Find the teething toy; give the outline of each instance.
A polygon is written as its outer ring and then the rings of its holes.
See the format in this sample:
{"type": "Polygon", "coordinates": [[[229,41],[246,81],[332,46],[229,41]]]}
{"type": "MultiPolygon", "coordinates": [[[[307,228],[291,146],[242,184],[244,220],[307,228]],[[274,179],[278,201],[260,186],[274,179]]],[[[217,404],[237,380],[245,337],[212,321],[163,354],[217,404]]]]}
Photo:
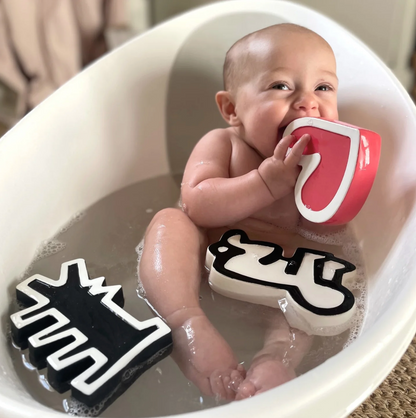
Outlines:
{"type": "Polygon", "coordinates": [[[301,330],[309,334],[322,335],[336,335],[348,329],[356,308],[354,296],[342,283],[343,279],[353,276],[355,272],[355,266],[347,261],[335,257],[331,253],[299,247],[291,258],[283,257],[283,249],[278,245],[267,242],[250,240],[243,230],[230,230],[224,234],[218,242],[209,246],[206,255],[206,267],[210,269],[209,282],[212,289],[225,296],[240,300],[282,309],[290,326],[301,330]]]}
{"type": "Polygon", "coordinates": [[[295,201],[298,209],[303,217],[314,223],[341,224],[347,223],[356,216],[364,204],[372,186],[377,171],[381,148],[381,138],[377,133],[338,121],[331,121],[319,118],[305,117],[293,121],[286,127],[283,136],[292,134],[298,139],[307,132],[312,137],[304,152],[300,164],[302,168],[295,186],[295,201]]]}
{"type": "Polygon", "coordinates": [[[121,285],[106,286],[104,277],[89,279],[84,259],[77,259],[62,264],[59,281],[36,274],[16,286],[17,300],[27,307],[11,316],[11,330],[14,343],[22,349],[29,347],[30,362],[38,369],[47,368],[47,378],[50,385],[60,394],[72,388],[72,397],[89,406],[104,403],[103,409],[108,406],[119,396],[147,369],[170,353],[172,346],[171,330],[159,317],[140,322],[122,309],[124,301],[121,285]]]}

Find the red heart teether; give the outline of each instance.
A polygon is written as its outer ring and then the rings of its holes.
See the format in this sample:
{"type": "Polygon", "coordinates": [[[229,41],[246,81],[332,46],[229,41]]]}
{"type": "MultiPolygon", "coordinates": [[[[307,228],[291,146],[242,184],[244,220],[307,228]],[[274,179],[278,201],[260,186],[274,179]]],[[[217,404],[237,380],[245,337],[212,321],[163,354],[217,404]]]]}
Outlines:
{"type": "Polygon", "coordinates": [[[352,220],[358,213],[364,204],[374,181],[379,162],[381,147],[381,137],[375,132],[342,122],[310,117],[304,117],[293,121],[287,126],[283,135],[293,135],[298,139],[304,134],[310,134],[311,139],[305,149],[300,164],[302,169],[295,186],[295,200],[298,210],[304,218],[314,223],[337,224],[343,224],[352,220]]]}

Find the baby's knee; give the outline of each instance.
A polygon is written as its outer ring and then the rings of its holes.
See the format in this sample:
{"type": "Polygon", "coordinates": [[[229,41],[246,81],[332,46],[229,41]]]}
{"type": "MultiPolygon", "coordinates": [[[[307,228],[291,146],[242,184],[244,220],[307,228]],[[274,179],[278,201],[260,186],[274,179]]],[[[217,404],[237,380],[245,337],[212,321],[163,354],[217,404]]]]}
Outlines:
{"type": "Polygon", "coordinates": [[[147,231],[157,228],[167,226],[171,224],[177,225],[179,223],[186,222],[190,221],[186,214],[179,209],[175,208],[165,208],[156,213],[148,226],[147,231]]]}
{"type": "Polygon", "coordinates": [[[165,208],[160,211],[154,216],[147,229],[145,237],[146,242],[151,237],[158,239],[158,240],[163,239],[168,240],[172,245],[172,238],[176,242],[179,240],[184,240],[197,248],[205,249],[208,243],[206,231],[196,226],[193,222],[182,210],[175,208],[165,208]]]}

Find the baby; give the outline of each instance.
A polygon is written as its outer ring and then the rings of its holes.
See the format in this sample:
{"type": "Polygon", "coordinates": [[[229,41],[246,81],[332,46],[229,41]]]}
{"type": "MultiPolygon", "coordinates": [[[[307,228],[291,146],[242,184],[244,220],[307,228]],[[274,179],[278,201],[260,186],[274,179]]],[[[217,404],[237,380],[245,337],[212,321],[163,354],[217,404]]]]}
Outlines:
{"type": "Polygon", "coordinates": [[[231,348],[211,323],[200,307],[199,290],[207,246],[218,239],[227,229],[238,228],[245,230],[251,239],[273,242],[283,247],[287,256],[299,246],[307,247],[308,243],[295,232],[298,226],[316,231],[323,226],[312,225],[300,217],[295,205],[293,189],[300,171],[299,162],[304,149],[310,139],[309,135],[303,135],[293,146],[294,136],[282,137],[285,127],[294,119],[309,116],[338,120],[336,63],[332,49],[324,39],[308,29],[292,24],[279,24],[249,34],[234,44],[227,53],[224,66],[224,90],[215,94],[219,111],[230,127],[208,132],[196,145],[186,165],[181,191],[182,209],[165,209],[155,215],[147,230],[139,274],[149,303],[172,329],[174,345],[173,357],[186,377],[196,384],[203,393],[229,399],[241,399],[252,396],[290,380],[296,376],[295,369],[310,346],[311,338],[302,332],[290,328],[280,310],[273,310],[267,329],[263,348],[254,358],[248,372],[239,363],[231,348]]]}

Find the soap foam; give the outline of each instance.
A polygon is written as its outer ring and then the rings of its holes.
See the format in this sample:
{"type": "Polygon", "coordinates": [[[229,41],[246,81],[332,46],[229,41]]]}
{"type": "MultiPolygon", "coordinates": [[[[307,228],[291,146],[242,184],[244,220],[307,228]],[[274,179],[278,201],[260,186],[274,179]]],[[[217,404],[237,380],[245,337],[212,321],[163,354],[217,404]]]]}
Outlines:
{"type": "Polygon", "coordinates": [[[33,259],[31,263],[21,276],[21,280],[28,275],[32,271],[34,264],[38,261],[42,259],[50,256],[61,251],[66,247],[66,243],[60,241],[55,239],[49,239],[51,240],[46,240],[42,242],[36,251],[33,259]]]}
{"type": "Polygon", "coordinates": [[[50,256],[61,251],[66,247],[66,243],[60,241],[55,239],[50,239],[52,240],[47,240],[43,241],[41,245],[38,249],[35,254],[34,261],[35,262],[39,260],[50,256]]]}
{"type": "Polygon", "coordinates": [[[33,267],[36,262],[44,258],[46,258],[61,251],[66,248],[66,243],[59,240],[57,238],[60,234],[64,233],[76,223],[80,221],[85,215],[85,212],[78,212],[70,218],[70,220],[66,222],[52,238],[42,241],[35,253],[33,260],[24,272],[20,278],[21,280],[25,277],[31,272],[33,267]]]}
{"type": "Polygon", "coordinates": [[[75,213],[72,217],[71,217],[69,221],[65,223],[63,227],[58,231],[57,235],[61,234],[65,232],[70,228],[76,223],[83,219],[85,215],[85,212],[83,211],[75,213]]]}
{"type": "Polygon", "coordinates": [[[89,407],[82,403],[71,397],[63,401],[63,407],[65,411],[69,416],[88,417],[96,417],[100,413],[104,406],[104,401],[98,404],[93,407],[89,407]]]}
{"type": "Polygon", "coordinates": [[[137,373],[144,373],[141,371],[145,366],[145,369],[149,368],[156,362],[159,357],[164,355],[167,349],[168,348],[163,348],[155,354],[144,363],[135,366],[127,370],[123,373],[121,381],[119,385],[106,397],[98,404],[92,407],[90,407],[72,397],[67,398],[63,402],[63,407],[66,413],[71,416],[86,417],[94,417],[98,416],[106,405],[107,401],[118,391],[122,383],[124,383],[132,378],[137,378],[137,373]]]}

